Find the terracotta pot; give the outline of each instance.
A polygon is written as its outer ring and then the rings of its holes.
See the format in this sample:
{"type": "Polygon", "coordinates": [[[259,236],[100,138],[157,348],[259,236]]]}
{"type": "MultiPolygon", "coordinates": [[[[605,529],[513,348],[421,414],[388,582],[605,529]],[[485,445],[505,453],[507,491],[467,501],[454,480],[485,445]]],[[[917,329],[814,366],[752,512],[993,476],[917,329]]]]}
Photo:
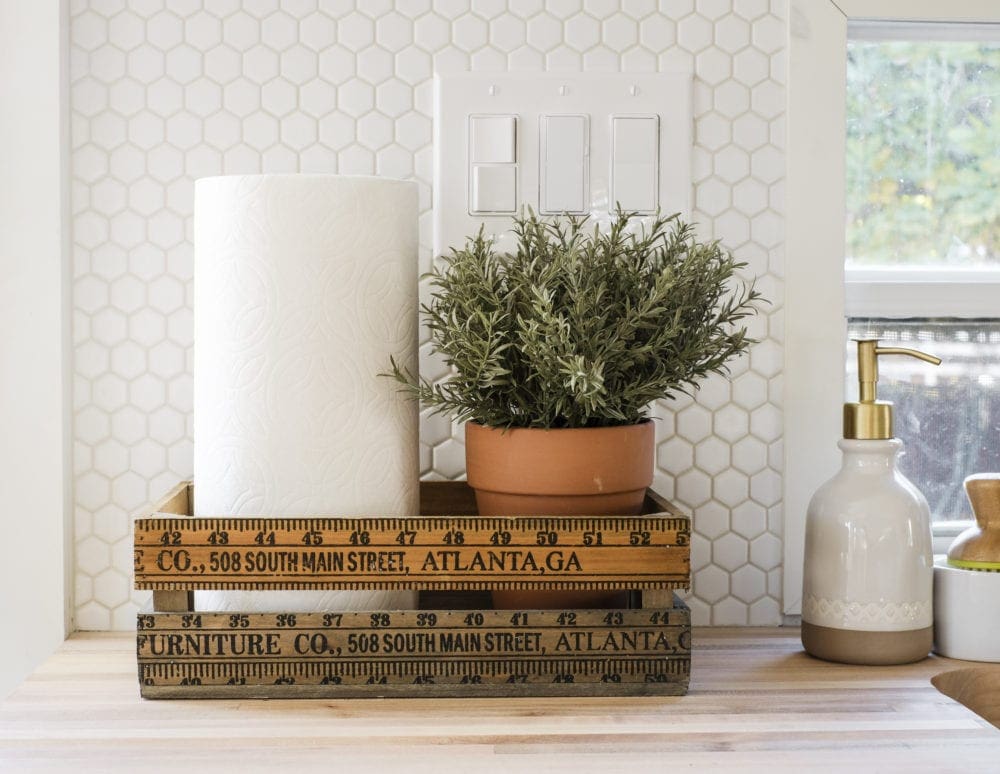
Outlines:
{"type": "MultiPolygon", "coordinates": [[[[560,429],[515,428],[506,430],[466,423],[466,459],[468,482],[475,491],[479,513],[483,515],[633,515],[641,512],[645,491],[652,481],[655,430],[651,420],[634,425],[598,428],[560,429]]],[[[625,606],[625,594],[613,592],[538,592],[538,591],[494,591],[494,606],[504,609],[625,606]]]]}

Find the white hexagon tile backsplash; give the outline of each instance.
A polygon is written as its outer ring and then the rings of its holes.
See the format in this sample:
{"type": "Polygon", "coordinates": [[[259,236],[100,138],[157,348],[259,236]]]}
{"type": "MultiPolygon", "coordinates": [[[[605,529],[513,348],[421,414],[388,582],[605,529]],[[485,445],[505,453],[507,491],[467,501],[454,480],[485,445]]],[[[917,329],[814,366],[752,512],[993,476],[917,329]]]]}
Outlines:
{"type": "MultiPolygon", "coordinates": [[[[728,378],[710,378],[696,398],[658,406],[657,488],[694,516],[692,609],[696,623],[777,625],[781,619],[781,506],[785,0],[291,0],[71,0],[71,52],[76,603],[76,624],[80,629],[130,629],[145,595],[131,591],[130,518],[191,473],[192,243],[193,180],[222,173],[333,172],[412,178],[419,183],[422,270],[431,263],[432,77],[436,70],[648,71],[683,68],[695,72],[694,216],[703,235],[718,238],[746,263],[772,305],[751,326],[760,341],[728,378]]],[[[444,418],[422,416],[422,465],[425,476],[453,478],[464,474],[463,433],[444,418]]],[[[421,371],[430,378],[444,375],[424,336],[421,371]]]]}

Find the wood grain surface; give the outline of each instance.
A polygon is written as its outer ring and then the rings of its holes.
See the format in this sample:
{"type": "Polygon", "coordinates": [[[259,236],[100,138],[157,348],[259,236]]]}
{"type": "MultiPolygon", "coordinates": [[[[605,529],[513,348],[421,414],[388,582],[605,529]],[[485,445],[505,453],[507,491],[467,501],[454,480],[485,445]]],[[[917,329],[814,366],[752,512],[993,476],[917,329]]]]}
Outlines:
{"type": "Polygon", "coordinates": [[[690,694],[685,697],[450,699],[143,701],[137,691],[134,635],[126,634],[76,634],[0,706],[0,771],[144,772],[317,771],[374,772],[467,772],[764,771],[995,772],[1000,770],[1000,730],[932,687],[931,677],[974,664],[935,658],[909,666],[861,668],[820,662],[803,654],[796,629],[696,629],[690,694]]]}

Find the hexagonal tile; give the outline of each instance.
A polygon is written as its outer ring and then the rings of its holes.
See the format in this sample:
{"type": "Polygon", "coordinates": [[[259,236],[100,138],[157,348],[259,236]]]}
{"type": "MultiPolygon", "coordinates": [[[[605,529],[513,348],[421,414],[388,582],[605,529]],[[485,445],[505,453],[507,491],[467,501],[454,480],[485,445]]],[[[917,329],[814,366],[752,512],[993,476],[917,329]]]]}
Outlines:
{"type": "Polygon", "coordinates": [[[657,56],[652,52],[640,46],[637,46],[630,49],[621,55],[621,63],[623,72],[655,72],[658,66],[657,61],[657,56]]]}
{"type": "Polygon", "coordinates": [[[356,52],[370,45],[374,40],[374,24],[370,18],[354,11],[337,21],[338,44],[356,52]]]}
{"type": "Polygon", "coordinates": [[[600,40],[601,30],[599,22],[589,15],[579,14],[565,22],[563,28],[564,42],[570,47],[580,52],[586,51],[597,45],[600,40]]]}
{"type": "Polygon", "coordinates": [[[733,11],[746,20],[751,21],[763,15],[768,12],[769,5],[767,0],[734,0],[733,5],[733,11]]]}
{"type": "Polygon", "coordinates": [[[771,404],[767,404],[751,412],[750,429],[753,435],[766,442],[773,442],[781,436],[782,426],[781,412],[771,404]]]}
{"type": "Polygon", "coordinates": [[[748,550],[748,544],[746,540],[734,533],[726,533],[712,543],[712,559],[714,564],[730,572],[742,566],[747,562],[748,550]]]}
{"type": "Polygon", "coordinates": [[[91,398],[95,405],[104,411],[112,412],[125,405],[128,398],[128,388],[126,382],[116,374],[104,374],[96,380],[93,385],[91,398]]]}
{"type": "Polygon", "coordinates": [[[299,97],[300,109],[306,113],[316,118],[320,118],[330,112],[336,104],[336,90],[334,86],[319,77],[309,82],[299,88],[299,97]]]}
{"type": "Polygon", "coordinates": [[[358,120],[358,137],[362,144],[372,150],[377,150],[392,142],[394,135],[394,128],[392,120],[374,110],[358,120]]]}
{"type": "Polygon", "coordinates": [[[452,438],[434,447],[433,452],[434,468],[447,478],[456,478],[462,475],[465,469],[465,446],[452,438]]]}
{"type": "Polygon", "coordinates": [[[732,184],[746,177],[750,171],[750,160],[746,152],[735,146],[730,145],[719,151],[715,156],[714,164],[715,174],[723,180],[732,184]]]}
{"type": "Polygon", "coordinates": [[[414,24],[414,40],[416,44],[426,51],[435,51],[447,45],[451,36],[451,26],[447,20],[435,14],[430,14],[417,19],[414,24]]]}
{"type": "Polygon", "coordinates": [[[679,412],[677,419],[677,433],[694,444],[710,435],[712,427],[712,414],[702,406],[692,405],[679,412]]]}
{"type": "MultiPolygon", "coordinates": [[[[109,504],[99,509],[94,513],[93,524],[93,533],[106,543],[111,544],[129,535],[130,522],[125,511],[117,505],[109,504]]],[[[125,463],[127,466],[127,450],[125,451],[126,459],[125,463]]]]}
{"type": "Polygon", "coordinates": [[[76,544],[76,562],[78,569],[90,575],[95,576],[104,570],[109,564],[110,556],[108,544],[95,537],[90,536],[76,544]]]}
{"type": "MultiPolygon", "coordinates": [[[[142,43],[145,38],[145,27],[143,19],[130,11],[122,11],[110,19],[108,26],[108,39],[124,51],[128,51],[142,43]]],[[[79,20],[74,18],[73,23],[74,29],[79,20]]]]}
{"type": "Polygon", "coordinates": [[[398,145],[390,145],[376,152],[376,171],[378,175],[400,179],[406,179],[411,177],[413,173],[413,154],[398,145]]]}
{"type": "Polygon", "coordinates": [[[715,88],[713,94],[714,109],[719,113],[727,118],[734,119],[747,111],[750,106],[750,89],[734,80],[727,80],[715,88]]]}
{"type": "Polygon", "coordinates": [[[749,606],[749,618],[748,622],[750,626],[779,626],[782,622],[781,608],[777,600],[771,597],[765,597],[758,600],[749,606]]]}
{"type": "Polygon", "coordinates": [[[675,436],[666,440],[657,447],[657,463],[660,468],[676,476],[691,468],[694,463],[694,446],[685,439],[675,436]]]}
{"type": "Polygon", "coordinates": [[[95,510],[107,501],[110,495],[110,486],[108,478],[92,470],[75,479],[75,498],[77,503],[90,510],[95,510]]]}
{"type": "Polygon", "coordinates": [[[749,475],[759,472],[767,465],[767,448],[759,439],[748,436],[739,440],[732,448],[732,464],[738,470],[749,475]]]}
{"type": "Polygon", "coordinates": [[[719,84],[732,76],[732,61],[730,56],[717,48],[709,48],[696,55],[696,65],[698,76],[707,83],[714,85],[719,84]]]}
{"type": "Polygon", "coordinates": [[[232,47],[225,44],[211,49],[204,54],[204,67],[205,75],[221,85],[227,84],[239,77],[242,69],[241,52],[232,47]]]}
{"type": "Polygon", "coordinates": [[[412,86],[425,81],[432,74],[432,60],[430,54],[425,51],[411,45],[397,54],[395,71],[396,77],[412,86]]]}
{"type": "Polygon", "coordinates": [[[692,589],[699,598],[709,603],[717,602],[727,595],[729,591],[729,575],[717,566],[711,565],[693,574],[692,589]]]}
{"type": "Polygon", "coordinates": [[[187,42],[201,51],[205,51],[221,43],[223,38],[222,29],[222,23],[220,19],[202,10],[185,19],[184,25],[184,37],[187,42]]]}
{"type": "Polygon", "coordinates": [[[731,205],[731,188],[719,180],[709,179],[699,184],[696,189],[696,205],[698,210],[710,216],[716,216],[728,209],[731,205]]]}
{"type": "Polygon", "coordinates": [[[734,469],[727,469],[715,477],[713,483],[713,497],[731,508],[747,499],[749,491],[748,480],[746,475],[734,469]]]}
{"type": "Polygon", "coordinates": [[[736,249],[750,239],[750,226],[749,219],[738,211],[730,210],[714,220],[714,235],[722,241],[724,245],[730,249],[736,249]]]}
{"type": "Polygon", "coordinates": [[[731,512],[731,524],[734,532],[748,539],[752,539],[765,532],[767,519],[766,510],[757,503],[748,501],[738,504],[731,512]]]}
{"type": "Polygon", "coordinates": [[[733,404],[729,404],[717,411],[713,418],[713,432],[721,438],[731,443],[735,442],[747,434],[749,427],[747,412],[733,404]]]}
{"type": "Polygon", "coordinates": [[[750,113],[738,117],[732,124],[732,140],[747,150],[754,150],[766,144],[769,139],[769,128],[767,122],[758,116],[750,113]]]}
{"type": "Polygon", "coordinates": [[[259,150],[264,150],[277,142],[279,133],[279,121],[273,116],[264,112],[257,112],[243,120],[243,140],[249,145],[259,150]]]}
{"type": "MultiPolygon", "coordinates": [[[[768,189],[761,183],[754,179],[744,179],[734,186],[732,192],[734,206],[747,215],[754,215],[759,213],[768,205],[768,189]]],[[[759,237],[754,231],[755,226],[752,222],[751,233],[756,241],[759,237]]],[[[747,159],[744,153],[742,159],[747,159]]]]}
{"type": "Polygon", "coordinates": [[[710,437],[699,443],[695,448],[695,465],[701,470],[710,475],[718,474],[730,465],[730,446],[718,438],[710,437]]]}
{"type": "Polygon", "coordinates": [[[561,42],[563,31],[562,24],[550,15],[546,14],[540,14],[528,20],[527,24],[526,37],[528,43],[537,50],[545,52],[554,48],[561,42]]]}
{"type": "Polygon", "coordinates": [[[477,50],[470,55],[470,64],[473,71],[487,72],[491,71],[496,72],[500,72],[507,69],[508,57],[504,52],[492,47],[485,47],[477,50]]]}
{"type": "Polygon", "coordinates": [[[84,408],[75,415],[74,429],[76,438],[86,444],[93,446],[109,436],[111,427],[108,414],[92,405],[84,408]]]}
{"type": "Polygon", "coordinates": [[[775,118],[784,111],[785,103],[784,88],[774,80],[767,80],[757,85],[752,89],[751,104],[754,112],[764,118],[769,119],[775,118]]]}
{"type": "Polygon", "coordinates": [[[687,50],[696,53],[706,48],[712,44],[713,36],[713,24],[701,15],[690,15],[677,22],[677,38],[687,50]]]}
{"type": "Polygon", "coordinates": [[[260,87],[246,78],[238,78],[225,86],[223,94],[223,104],[228,111],[236,116],[243,117],[248,116],[260,107],[261,101],[261,94],[260,87]]]}
{"type": "Polygon", "coordinates": [[[676,26],[673,18],[664,13],[649,15],[641,21],[639,27],[639,37],[642,44],[647,48],[655,52],[664,51],[674,44],[676,40],[676,26]]]}
{"type": "Polygon", "coordinates": [[[695,125],[695,139],[698,144],[710,150],[717,150],[731,141],[730,125],[728,121],[717,113],[708,113],[698,118],[695,125]]]}
{"type": "Polygon", "coordinates": [[[179,18],[166,10],[156,14],[148,20],[146,30],[147,40],[160,50],[167,51],[182,44],[184,37],[183,21],[179,18]]]}
{"type": "Polygon", "coordinates": [[[583,55],[584,71],[594,71],[615,72],[620,70],[620,58],[619,54],[606,46],[601,45],[586,51],[583,55]]]}
{"type": "Polygon", "coordinates": [[[712,482],[708,475],[697,469],[691,469],[676,477],[675,490],[676,495],[684,505],[695,508],[707,502],[711,498],[712,482]]]}
{"type": "Polygon", "coordinates": [[[180,413],[169,407],[162,407],[149,414],[149,437],[162,444],[169,445],[181,440],[186,436],[185,419],[180,413]]]}
{"type": "Polygon", "coordinates": [[[102,244],[91,253],[91,271],[102,279],[113,280],[125,273],[128,268],[128,260],[126,251],[115,244],[102,244]]]}
{"type": "Polygon", "coordinates": [[[315,12],[302,17],[299,26],[299,41],[316,51],[320,52],[335,44],[336,40],[336,22],[325,13],[315,12]]]}
{"type": "Polygon", "coordinates": [[[747,564],[732,573],[731,586],[733,595],[744,602],[752,602],[762,597],[766,592],[766,577],[763,571],[753,565],[747,564]]]}
{"type": "Polygon", "coordinates": [[[318,58],[315,52],[302,45],[295,45],[281,52],[280,63],[281,75],[292,83],[304,83],[317,76],[318,72],[318,58]]]}
{"type": "Polygon", "coordinates": [[[527,40],[527,27],[525,21],[512,15],[503,15],[492,20],[489,27],[489,37],[491,45],[504,52],[509,53],[524,45],[527,40]]]}
{"type": "Polygon", "coordinates": [[[370,111],[374,105],[374,90],[372,85],[359,80],[351,80],[343,85],[338,89],[337,98],[338,108],[351,116],[357,118],[370,111]]]}
{"type": "Polygon", "coordinates": [[[243,63],[242,72],[250,80],[261,85],[278,76],[280,72],[280,57],[273,49],[258,43],[243,53],[243,63]]]}
{"type": "Polygon", "coordinates": [[[782,23],[776,16],[766,16],[755,21],[752,26],[752,39],[755,47],[767,53],[771,53],[780,49],[784,44],[785,29],[782,23]]]}
{"type": "Polygon", "coordinates": [[[772,533],[764,533],[750,542],[750,561],[756,566],[767,572],[781,565],[782,559],[782,541],[772,533]]]}
{"type": "Polygon", "coordinates": [[[748,613],[746,604],[733,597],[727,597],[713,606],[712,611],[712,624],[716,626],[746,626],[748,618],[748,613]]]}
{"type": "Polygon", "coordinates": [[[294,113],[282,120],[280,130],[281,142],[294,150],[300,151],[314,144],[317,139],[317,123],[315,119],[302,113],[294,113]]]}

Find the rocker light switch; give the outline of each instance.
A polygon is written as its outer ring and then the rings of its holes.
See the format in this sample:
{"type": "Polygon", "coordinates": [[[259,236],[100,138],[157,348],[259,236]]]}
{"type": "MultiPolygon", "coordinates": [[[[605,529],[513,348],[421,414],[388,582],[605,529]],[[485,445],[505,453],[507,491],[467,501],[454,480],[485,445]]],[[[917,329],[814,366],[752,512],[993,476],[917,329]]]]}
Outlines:
{"type": "Polygon", "coordinates": [[[582,214],[586,212],[589,195],[589,117],[585,115],[542,115],[540,119],[540,199],[539,206],[542,213],[549,214],[569,213],[582,214]]]}
{"type": "Polygon", "coordinates": [[[471,211],[478,213],[512,213],[516,211],[516,165],[478,165],[473,168],[471,211]]]}
{"type": "Polygon", "coordinates": [[[517,212],[517,116],[512,114],[479,114],[468,116],[468,210],[470,215],[502,215],[517,212]]]}
{"type": "Polygon", "coordinates": [[[516,115],[474,115],[469,118],[470,163],[514,163],[516,159],[516,115]]]}
{"type": "Polygon", "coordinates": [[[612,116],[611,198],[609,203],[612,210],[619,204],[624,210],[648,214],[654,213],[657,209],[659,184],[658,173],[659,120],[657,115],[625,116],[612,116]]]}

